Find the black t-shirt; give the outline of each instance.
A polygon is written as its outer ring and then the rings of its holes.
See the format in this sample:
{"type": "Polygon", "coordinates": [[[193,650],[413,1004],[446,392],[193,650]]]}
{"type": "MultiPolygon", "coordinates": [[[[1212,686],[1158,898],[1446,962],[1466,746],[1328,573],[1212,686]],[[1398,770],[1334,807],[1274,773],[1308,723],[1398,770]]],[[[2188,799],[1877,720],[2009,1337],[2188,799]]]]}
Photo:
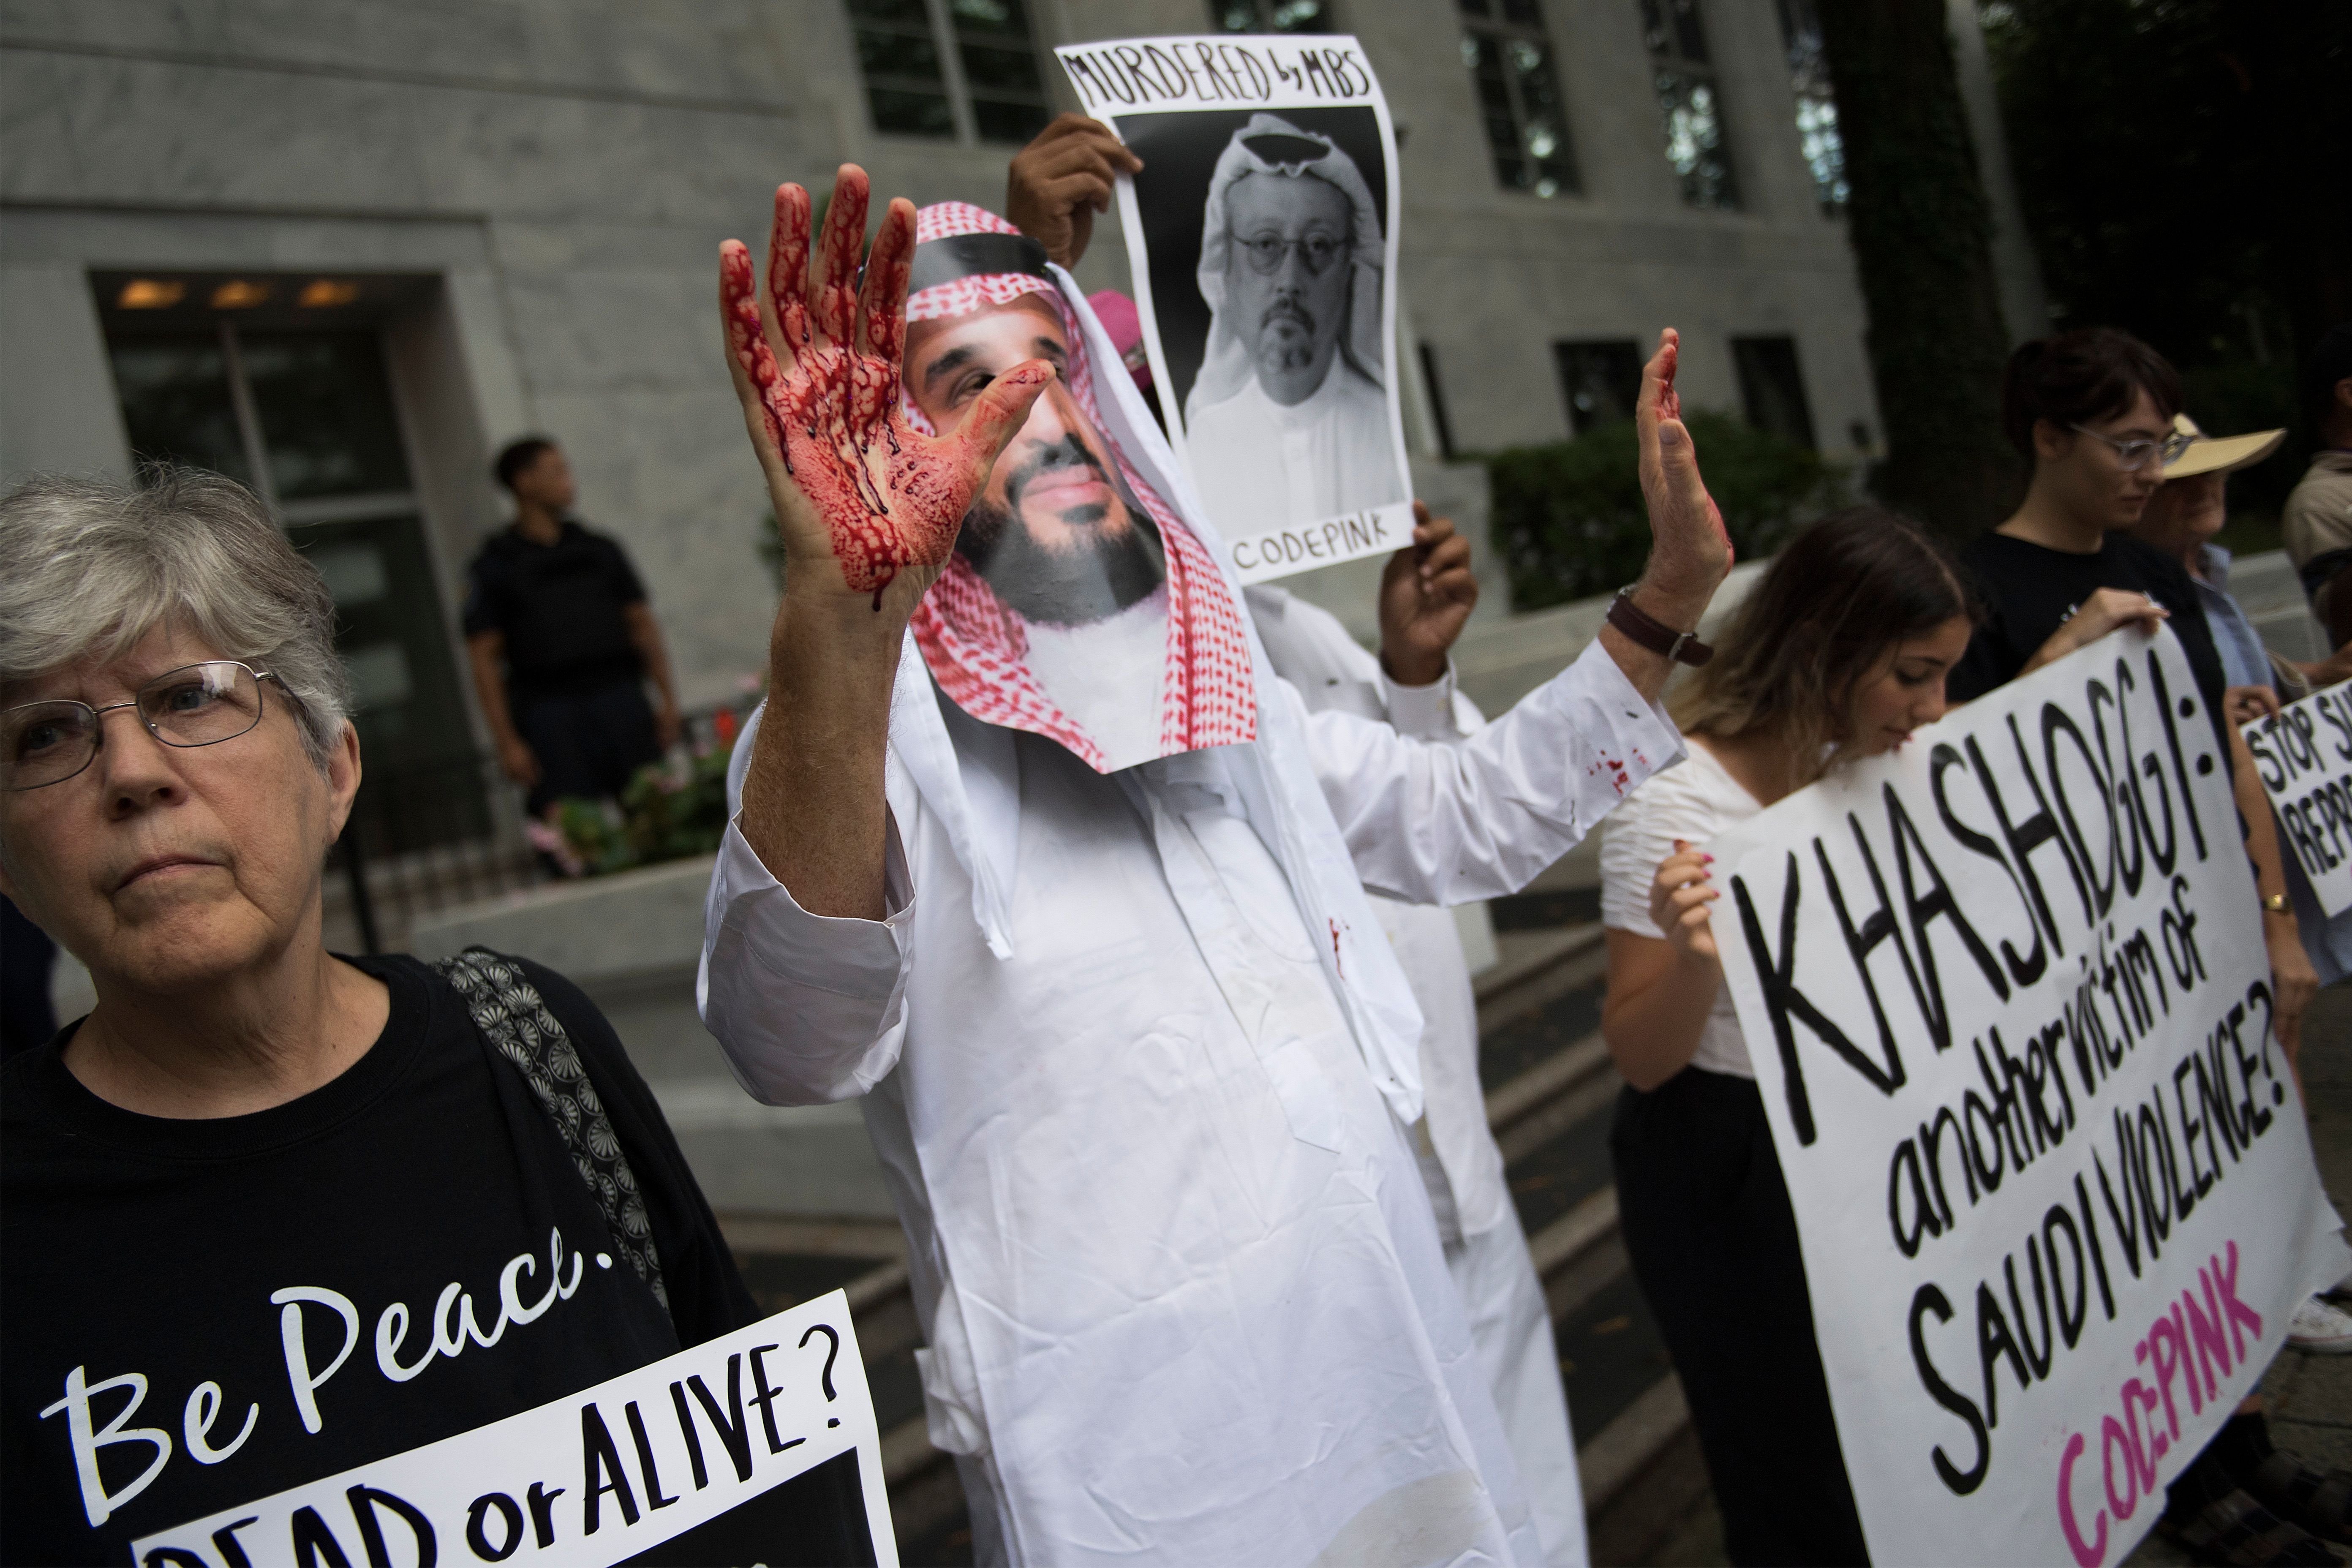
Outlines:
{"type": "Polygon", "coordinates": [[[2227,731],[2222,700],[2227,680],[2195,589],[2180,564],[2126,535],[2110,531],[2094,555],[2063,552],[1999,533],[1986,533],[1961,551],[1961,560],[1973,574],[1989,616],[1975,632],[1964,656],[1947,677],[1947,695],[1955,703],[1971,700],[2013,679],[2026,661],[2100,588],[2115,588],[2147,594],[2170,613],[2169,626],[2179,640],[2227,758],[2227,731]]]}
{"type": "Polygon", "coordinates": [[[357,1064],[315,1092],[259,1113],[215,1120],[152,1119],[110,1105],[82,1087],[60,1059],[71,1029],[0,1069],[0,1560],[9,1563],[123,1563],[139,1536],[525,1411],[755,1321],[759,1314],[653,1098],[604,1018],[573,985],[535,964],[523,966],[576,1046],[641,1185],[664,1268],[669,1313],[614,1247],[598,1206],[521,1073],[479,1037],[454,988],[415,958],[352,960],[391,990],[385,1031],[357,1064]],[[111,1510],[97,1526],[69,1393],[85,1391],[83,1447],[111,1510]],[[280,1323],[297,1311],[310,1382],[307,1404],[280,1323]]]}
{"type": "Polygon", "coordinates": [[[621,546],[610,538],[567,521],[554,544],[536,544],[510,527],[488,540],[469,569],[470,586],[462,623],[467,637],[490,630],[504,633],[509,690],[517,706],[542,698],[581,696],[641,678],[642,661],[628,636],[624,610],[648,596],[621,546]]]}

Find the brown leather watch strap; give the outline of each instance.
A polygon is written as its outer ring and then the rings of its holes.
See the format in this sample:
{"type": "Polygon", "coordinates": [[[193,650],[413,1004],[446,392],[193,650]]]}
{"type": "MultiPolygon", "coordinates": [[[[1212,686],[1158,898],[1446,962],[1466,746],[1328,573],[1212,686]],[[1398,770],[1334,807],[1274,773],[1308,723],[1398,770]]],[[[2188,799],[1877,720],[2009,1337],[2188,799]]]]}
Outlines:
{"type": "Polygon", "coordinates": [[[1692,668],[1705,665],[1713,656],[1713,647],[1698,640],[1696,631],[1677,632],[1640,610],[1632,601],[1633,586],[1622,588],[1609,607],[1606,621],[1640,647],[1692,668]]]}

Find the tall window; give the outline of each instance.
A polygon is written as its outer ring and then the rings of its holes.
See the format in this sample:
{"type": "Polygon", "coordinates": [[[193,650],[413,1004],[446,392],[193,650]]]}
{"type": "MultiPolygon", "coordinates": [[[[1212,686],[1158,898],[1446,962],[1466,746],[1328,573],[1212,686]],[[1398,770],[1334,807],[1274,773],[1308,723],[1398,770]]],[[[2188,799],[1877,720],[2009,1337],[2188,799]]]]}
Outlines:
{"type": "Polygon", "coordinates": [[[1663,121],[1666,157],[1679,178],[1684,202],[1701,209],[1738,210],[1738,195],[1726,142],[1717,73],[1709,57],[1697,0],[1640,0],[1646,43],[1653,64],[1653,81],[1663,121]]]}
{"type": "Polygon", "coordinates": [[[1543,197],[1581,193],[1580,177],[1570,142],[1563,98],[1558,83],[1554,52],[1538,0],[1458,0],[1463,24],[1462,56],[1471,74],[1498,181],[1504,187],[1543,197]]]}
{"type": "Polygon", "coordinates": [[[1816,440],[1793,340],[1785,336],[1739,337],[1731,340],[1745,415],[1750,426],[1776,434],[1799,446],[1813,449],[1816,440]]]}
{"type": "Polygon", "coordinates": [[[1555,353],[1574,434],[1580,435],[1599,426],[1634,416],[1641,384],[1642,359],[1639,345],[1632,340],[1556,342],[1555,353]]]}
{"type": "Polygon", "coordinates": [[[1213,28],[1235,33],[1323,34],[1338,30],[1331,0],[1208,0],[1213,28]]]}
{"type": "Polygon", "coordinates": [[[1843,214],[1849,195],[1838,116],[1815,0],[1776,0],[1791,79],[1801,152],[1814,177],[1818,200],[1825,216],[1843,214]]]}
{"type": "Polygon", "coordinates": [[[875,127],[879,132],[961,141],[1024,143],[1048,121],[1050,113],[1023,0],[846,0],[875,127]]]}

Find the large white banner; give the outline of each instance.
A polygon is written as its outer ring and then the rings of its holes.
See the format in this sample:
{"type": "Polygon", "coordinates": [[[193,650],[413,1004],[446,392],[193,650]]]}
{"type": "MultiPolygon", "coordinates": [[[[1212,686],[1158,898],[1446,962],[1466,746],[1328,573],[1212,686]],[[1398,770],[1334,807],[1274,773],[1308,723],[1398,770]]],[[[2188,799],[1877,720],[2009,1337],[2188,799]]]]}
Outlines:
{"type": "Polygon", "coordinates": [[[2284,709],[2280,714],[2244,725],[2243,732],[2266,792],[2277,814],[2283,840],[2309,879],[2324,912],[2331,918],[2352,907],[2352,688],[2339,686],[2319,691],[2284,709]]]}
{"type": "Polygon", "coordinates": [[[1399,205],[1395,134],[1380,85],[1354,37],[1222,35],[1115,40],[1059,47],[1055,52],[1087,113],[1104,121],[1145,163],[1141,174],[1118,180],[1119,208],[1151,374],[1168,433],[1212,521],[1231,544],[1241,581],[1248,584],[1403,547],[1412,542],[1411,483],[1401,422],[1394,317],[1399,205]]]}
{"type": "Polygon", "coordinates": [[[845,1295],[837,1290],[737,1331],[526,1413],[142,1539],[133,1549],[143,1568],[278,1568],[514,1561],[540,1568],[611,1568],[614,1564],[865,1563],[894,1568],[898,1561],[872,1406],[845,1295]],[[809,1540],[806,1520],[846,1517],[850,1527],[836,1539],[809,1540]]]}
{"type": "Polygon", "coordinates": [[[1885,1563],[2117,1563],[2157,1520],[2165,1485],[2190,1462],[2278,1351],[2296,1300],[2345,1272],[2347,1258],[2313,1164],[2303,1107],[2270,1026],[2273,1000],[2254,890],[2216,732],[2176,639],[2121,632],[1964,708],[1905,747],[1790,797],[1710,846],[1724,894],[1711,920],[1791,1195],[1839,1435],[1873,1559],[1885,1563]]]}

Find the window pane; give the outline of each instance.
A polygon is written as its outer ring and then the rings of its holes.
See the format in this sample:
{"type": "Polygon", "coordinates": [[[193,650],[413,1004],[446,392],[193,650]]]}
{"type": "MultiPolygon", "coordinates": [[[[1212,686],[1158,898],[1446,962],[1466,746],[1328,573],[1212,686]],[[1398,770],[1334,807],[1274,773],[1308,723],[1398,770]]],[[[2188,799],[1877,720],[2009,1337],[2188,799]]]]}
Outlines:
{"type": "Polygon", "coordinates": [[[861,27],[855,33],[861,68],[869,81],[878,77],[918,82],[938,83],[942,78],[937,47],[928,36],[919,38],[861,27]]]}
{"type": "Polygon", "coordinates": [[[1549,195],[1581,187],[1568,139],[1562,103],[1546,47],[1518,40],[1507,47],[1517,86],[1525,150],[1538,170],[1536,184],[1538,195],[1549,195]]]}
{"type": "Polygon", "coordinates": [[[1739,204],[1728,161],[1726,156],[1714,86],[1707,79],[1663,70],[1654,74],[1654,84],[1664,122],[1666,157],[1679,177],[1685,203],[1702,209],[1736,210],[1739,204]]]}
{"type": "Polygon", "coordinates": [[[1042,93],[1034,54],[1024,48],[986,47],[965,43],[961,49],[967,81],[974,92],[1020,93],[1042,93]]]}
{"type": "Polygon", "coordinates": [[[972,106],[976,130],[982,141],[1017,144],[1025,143],[1045,126],[1051,117],[1045,108],[1036,104],[975,100],[972,106]]]}
{"type": "Polygon", "coordinates": [[[950,8],[958,32],[965,36],[990,35],[1017,40],[1025,47],[1031,37],[1025,16],[1018,0],[950,0],[950,8]]]}
{"type": "Polygon", "coordinates": [[[1683,58],[1692,62],[1706,62],[1709,57],[1697,8],[1697,0],[1664,0],[1674,23],[1675,40],[1683,58]]]}
{"type": "Polygon", "coordinates": [[[249,485],[254,481],[238,435],[224,358],[217,336],[130,338],[110,345],[118,395],[136,461],[181,463],[209,469],[249,485]]]}
{"type": "Polygon", "coordinates": [[[239,336],[240,352],[263,436],[274,486],[281,502],[315,497],[408,489],[411,484],[380,350],[373,333],[281,334],[246,333],[239,336]]]}
{"type": "Polygon", "coordinates": [[[1248,33],[1257,30],[1259,22],[1255,0],[1210,0],[1212,27],[1215,30],[1235,33],[1248,33]]]}
{"type": "Polygon", "coordinates": [[[1749,424],[1808,448],[1816,445],[1793,339],[1783,337],[1735,338],[1732,342],[1746,417],[1749,424]]]}
{"type": "Polygon", "coordinates": [[[930,19],[925,0],[848,0],[847,9],[853,20],[862,22],[869,21],[890,24],[928,34],[930,28],[930,19]]]}
{"type": "Polygon", "coordinates": [[[1539,26],[1505,32],[1474,25],[1465,27],[1460,48],[1465,65],[1472,76],[1498,182],[1505,187],[1544,197],[1580,190],[1580,181],[1569,140],[1564,105],[1553,68],[1549,42],[1539,26]]]}
{"type": "Polygon", "coordinates": [[[1802,153],[1815,179],[1818,198],[1824,213],[1833,216],[1843,210],[1851,195],[1843,165],[1843,145],[1834,100],[1825,98],[1801,97],[1798,100],[1797,120],[1802,153]]]}
{"type": "Polygon", "coordinates": [[[876,129],[879,132],[932,137],[951,138],[955,132],[948,99],[941,93],[924,93],[881,87],[869,87],[869,100],[876,129]]]}
{"type": "Polygon", "coordinates": [[[1539,31],[1544,27],[1543,16],[1535,0],[1502,0],[1503,19],[1507,23],[1539,31]]]}
{"type": "Polygon", "coordinates": [[[1555,353],[1574,432],[1580,435],[1601,426],[1633,417],[1639,395],[1642,363],[1639,347],[1633,340],[1556,343],[1555,353]]]}

